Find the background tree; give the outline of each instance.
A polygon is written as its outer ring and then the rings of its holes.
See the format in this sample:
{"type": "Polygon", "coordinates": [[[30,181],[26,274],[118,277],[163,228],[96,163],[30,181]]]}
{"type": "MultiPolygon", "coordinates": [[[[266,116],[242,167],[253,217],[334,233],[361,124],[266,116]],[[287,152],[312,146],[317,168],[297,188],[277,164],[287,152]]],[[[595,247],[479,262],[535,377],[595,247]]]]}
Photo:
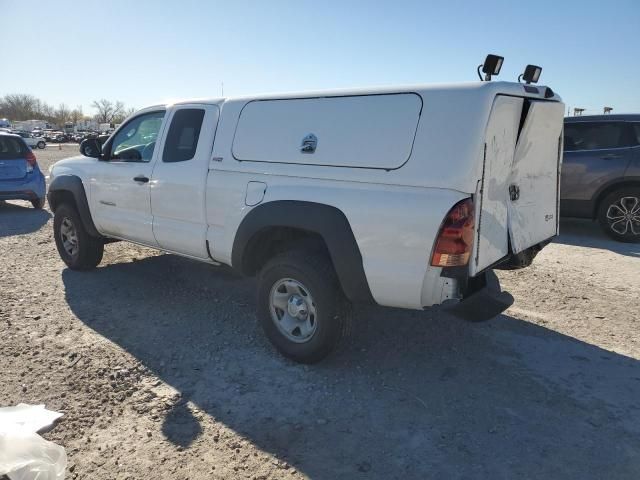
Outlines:
{"type": "Polygon", "coordinates": [[[71,111],[69,117],[71,122],[75,124],[84,119],[84,117],[81,104],[71,111]]]}
{"type": "Polygon", "coordinates": [[[63,103],[61,103],[55,112],[55,122],[59,128],[63,128],[65,123],[67,122],[70,116],[70,111],[68,107],[63,103]]]}
{"type": "Polygon", "coordinates": [[[124,110],[124,102],[116,101],[115,103],[105,99],[100,99],[92,103],[92,107],[95,108],[97,112],[95,116],[95,120],[99,123],[114,123],[114,117],[118,117],[122,115],[124,110]]]}
{"type": "Polygon", "coordinates": [[[53,122],[55,121],[55,109],[51,106],[43,102],[42,102],[38,113],[36,116],[40,117],[42,119],[53,122]]]}
{"type": "MultiPolygon", "coordinates": [[[[43,120],[53,123],[62,128],[65,122],[71,122],[75,124],[84,119],[88,119],[83,113],[82,105],[72,110],[66,104],[62,103],[56,108],[32,95],[26,94],[7,94],[0,98],[0,118],[7,118],[12,121],[21,121],[34,119],[43,120]]],[[[134,108],[125,108],[124,102],[118,101],[113,102],[105,99],[93,101],[92,106],[97,112],[93,118],[100,123],[120,123],[127,117],[135,112],[134,108]]]]}
{"type": "Polygon", "coordinates": [[[33,118],[40,106],[40,102],[36,97],[26,94],[7,94],[0,101],[0,111],[2,117],[6,117],[12,120],[27,120],[33,118]]]}
{"type": "Polygon", "coordinates": [[[126,118],[135,113],[136,109],[132,107],[131,108],[125,109],[118,115],[114,116],[113,121],[114,124],[118,124],[123,122],[126,118]]]}

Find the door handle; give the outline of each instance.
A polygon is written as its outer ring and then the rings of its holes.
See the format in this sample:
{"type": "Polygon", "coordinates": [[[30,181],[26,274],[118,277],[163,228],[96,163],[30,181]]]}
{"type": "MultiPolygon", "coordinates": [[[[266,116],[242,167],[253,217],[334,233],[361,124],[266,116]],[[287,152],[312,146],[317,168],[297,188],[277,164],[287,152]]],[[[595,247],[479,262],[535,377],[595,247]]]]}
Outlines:
{"type": "Polygon", "coordinates": [[[509,186],[509,190],[510,200],[512,201],[516,201],[519,199],[520,195],[520,189],[518,185],[514,184],[513,184],[509,186]]]}
{"type": "Polygon", "coordinates": [[[300,152],[310,154],[315,153],[317,145],[317,138],[313,133],[306,135],[303,139],[301,147],[300,152]]]}
{"type": "Polygon", "coordinates": [[[140,183],[147,183],[149,182],[149,178],[145,176],[141,175],[134,177],[133,180],[140,183]]]}

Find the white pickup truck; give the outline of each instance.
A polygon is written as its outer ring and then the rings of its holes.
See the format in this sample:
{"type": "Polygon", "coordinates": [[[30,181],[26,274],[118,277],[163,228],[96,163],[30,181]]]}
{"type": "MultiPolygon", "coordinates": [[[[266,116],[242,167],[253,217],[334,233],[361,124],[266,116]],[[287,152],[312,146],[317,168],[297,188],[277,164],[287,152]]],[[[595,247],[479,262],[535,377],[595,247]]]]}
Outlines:
{"type": "Polygon", "coordinates": [[[465,84],[335,91],[191,101],[148,107],[129,117],[102,147],[96,140],[85,140],[81,146],[82,156],[59,161],[52,169],[48,200],[54,217],[54,236],[60,256],[71,269],[92,269],[100,263],[105,243],[121,239],[206,262],[226,264],[246,275],[258,275],[257,315],[269,339],[286,356],[300,362],[317,362],[331,351],[345,332],[352,302],[367,302],[416,310],[442,304],[461,317],[479,321],[497,315],[513,302],[512,296],[500,290],[493,268],[520,268],[528,266],[537,252],[558,232],[558,186],[562,147],[563,103],[549,87],[503,82],[477,82],[465,84]]]}

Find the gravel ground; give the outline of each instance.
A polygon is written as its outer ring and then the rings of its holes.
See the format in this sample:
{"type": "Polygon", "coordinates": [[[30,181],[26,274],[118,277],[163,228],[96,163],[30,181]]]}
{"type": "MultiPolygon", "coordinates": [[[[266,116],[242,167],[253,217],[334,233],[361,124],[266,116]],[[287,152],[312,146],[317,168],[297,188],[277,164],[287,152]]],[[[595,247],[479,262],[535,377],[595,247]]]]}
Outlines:
{"type": "MultiPolygon", "coordinates": [[[[0,404],[41,403],[65,415],[45,437],[66,447],[69,458],[68,478],[105,479],[273,479],[292,478],[333,479],[517,478],[634,479],[640,478],[640,306],[640,245],[617,244],[603,237],[591,222],[562,221],[563,235],[540,254],[532,267],[521,271],[499,273],[504,286],[517,300],[505,314],[482,324],[467,324],[436,310],[418,312],[359,306],[352,339],[324,363],[311,367],[297,365],[278,357],[261,333],[254,317],[254,284],[230,271],[124,243],[108,244],[101,267],[91,272],[72,272],[60,261],[53,243],[50,212],[31,209],[25,201],[0,205],[0,404]]],[[[75,154],[78,146],[50,146],[36,154],[45,173],[53,160],[75,154]]]]}

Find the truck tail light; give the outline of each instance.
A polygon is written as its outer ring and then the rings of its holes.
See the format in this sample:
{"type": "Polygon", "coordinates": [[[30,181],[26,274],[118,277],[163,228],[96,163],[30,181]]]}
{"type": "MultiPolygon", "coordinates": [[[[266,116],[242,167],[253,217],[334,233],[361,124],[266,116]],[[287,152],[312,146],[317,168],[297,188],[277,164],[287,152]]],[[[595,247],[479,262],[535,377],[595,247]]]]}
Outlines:
{"type": "Polygon", "coordinates": [[[462,266],[466,265],[470,257],[473,245],[474,231],[474,205],[472,199],[468,198],[459,202],[449,211],[440,228],[431,259],[431,266],[445,267],[462,266]]]}
{"type": "Polygon", "coordinates": [[[27,170],[28,172],[32,172],[37,163],[35,154],[30,150],[28,150],[26,154],[25,159],[27,163],[27,170]]]}

